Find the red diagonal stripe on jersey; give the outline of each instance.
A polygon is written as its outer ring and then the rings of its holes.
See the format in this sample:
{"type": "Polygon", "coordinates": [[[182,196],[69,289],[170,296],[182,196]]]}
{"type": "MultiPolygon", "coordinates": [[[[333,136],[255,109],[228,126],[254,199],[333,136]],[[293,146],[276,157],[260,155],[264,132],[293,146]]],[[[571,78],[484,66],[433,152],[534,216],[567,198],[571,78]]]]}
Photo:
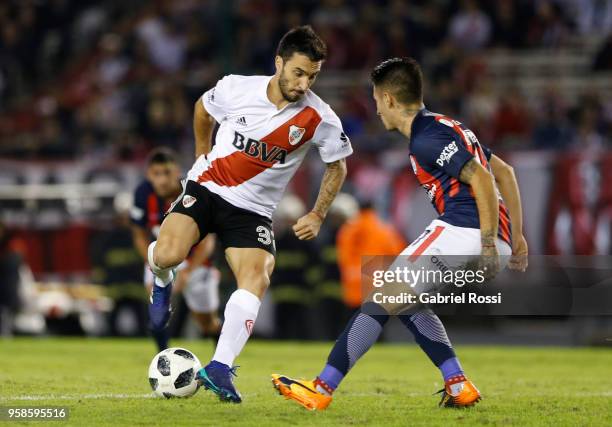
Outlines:
{"type": "Polygon", "coordinates": [[[510,221],[509,214],[504,202],[500,199],[499,206],[499,231],[502,239],[510,245],[511,245],[510,221]]]}
{"type": "Polygon", "coordinates": [[[449,194],[450,197],[452,197],[456,196],[459,192],[459,182],[457,179],[453,177],[451,180],[451,184],[449,194]]]}
{"type": "Polygon", "coordinates": [[[410,262],[414,262],[433,242],[436,238],[437,239],[444,229],[444,226],[437,226],[434,230],[419,246],[410,256],[408,259],[410,262]]]}
{"type": "MultiPolygon", "coordinates": [[[[213,160],[209,168],[198,177],[198,182],[211,181],[221,186],[236,186],[245,182],[273,166],[276,162],[269,162],[248,155],[241,151],[237,151],[227,156],[213,160]]],[[[315,109],[308,106],[259,141],[267,143],[269,154],[275,147],[286,150],[288,154],[295,150],[312,138],[317,127],[322,119],[315,109]],[[292,125],[306,129],[305,133],[296,145],[289,144],[289,130],[292,125]]]]}
{"type": "Polygon", "coordinates": [[[150,193],[147,199],[147,210],[146,215],[147,219],[148,227],[152,228],[157,225],[158,225],[159,221],[159,208],[158,199],[155,193],[150,193]]]}
{"type": "Polygon", "coordinates": [[[423,186],[427,186],[428,195],[431,190],[431,184],[435,185],[434,195],[433,199],[436,210],[438,214],[442,214],[444,212],[445,204],[442,192],[441,182],[432,175],[422,168],[414,155],[410,155],[414,162],[415,174],[419,183],[423,186]]]}

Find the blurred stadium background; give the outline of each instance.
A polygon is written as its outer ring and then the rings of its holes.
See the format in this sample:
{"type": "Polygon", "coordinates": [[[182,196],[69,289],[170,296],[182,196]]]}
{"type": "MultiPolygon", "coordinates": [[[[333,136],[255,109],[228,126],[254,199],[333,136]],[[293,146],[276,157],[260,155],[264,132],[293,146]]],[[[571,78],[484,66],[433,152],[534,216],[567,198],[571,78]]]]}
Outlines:
{"type": "MultiPolygon", "coordinates": [[[[152,147],[167,146],[179,152],[185,169],[193,162],[192,109],[198,97],[224,74],[273,74],[274,51],[281,35],[292,26],[309,23],[327,40],[330,56],[314,88],[339,114],[355,148],[344,190],[347,194],[326,223],[320,239],[312,244],[300,243],[282,230],[315,199],[322,167],[316,155],[307,160],[295,178],[276,221],[278,261],[266,307],[255,328],[259,336],[308,339],[334,339],[347,311],[337,262],[336,234],[344,221],[356,212],[355,200],[370,202],[378,217],[393,225],[404,240],[411,241],[434,215],[410,170],[406,142],[397,135],[385,133],[377,118],[368,83],[369,69],[383,58],[410,55],[422,62],[427,83],[426,106],[468,123],[480,140],[515,166],[523,196],[526,234],[532,254],[607,254],[611,253],[612,178],[612,0],[501,0],[497,1],[301,0],[168,0],[164,1],[16,0],[0,2],[0,323],[2,335],[27,334],[146,335],[146,297],[142,284],[142,263],[132,245],[128,219],[131,192],[142,177],[145,156],[152,147]],[[296,314],[294,324],[274,320],[284,309],[296,314]]],[[[610,334],[609,319],[535,319],[497,318],[483,323],[481,318],[451,323],[450,332],[456,341],[511,343],[603,343],[610,334]]],[[[175,316],[175,334],[195,337],[194,327],[186,319],[184,308],[175,316]]],[[[216,263],[224,272],[224,291],[234,287],[221,255],[216,263]]],[[[392,328],[385,334],[388,340],[404,340],[405,334],[392,328]]]]}

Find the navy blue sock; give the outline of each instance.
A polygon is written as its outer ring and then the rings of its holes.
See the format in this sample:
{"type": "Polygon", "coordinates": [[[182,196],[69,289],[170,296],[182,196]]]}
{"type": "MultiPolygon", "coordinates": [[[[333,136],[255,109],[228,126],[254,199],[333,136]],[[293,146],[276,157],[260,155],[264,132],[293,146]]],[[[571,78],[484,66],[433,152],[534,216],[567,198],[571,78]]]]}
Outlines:
{"type": "Polygon", "coordinates": [[[445,381],[449,378],[464,373],[449,340],[444,327],[438,316],[429,309],[423,309],[411,315],[399,315],[398,317],[407,328],[413,333],[415,340],[435,365],[440,369],[445,381]]]}
{"type": "Polygon", "coordinates": [[[156,330],[152,328],[151,331],[158,348],[159,352],[168,348],[169,338],[167,328],[164,328],[160,330],[156,330]]]}
{"type": "Polygon", "coordinates": [[[388,320],[389,316],[381,306],[374,303],[370,302],[364,304],[352,317],[337,340],[329,355],[327,364],[317,379],[327,385],[326,391],[332,391],[336,389],[344,377],[355,364],[360,357],[364,354],[374,345],[388,320]]]}

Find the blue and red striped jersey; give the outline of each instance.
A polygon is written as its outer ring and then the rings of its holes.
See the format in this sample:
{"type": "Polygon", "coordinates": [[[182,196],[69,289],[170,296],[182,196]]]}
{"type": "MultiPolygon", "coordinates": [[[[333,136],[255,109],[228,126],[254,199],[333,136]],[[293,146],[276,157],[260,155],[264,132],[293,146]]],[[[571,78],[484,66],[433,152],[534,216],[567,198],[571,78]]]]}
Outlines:
{"type": "Polygon", "coordinates": [[[170,204],[156,194],[152,185],[148,180],[143,180],[136,189],[134,193],[134,197],[133,206],[130,212],[130,216],[132,223],[150,231],[152,237],[156,238],[159,232],[159,228],[170,205],[170,204]]]}
{"type": "MultiPolygon", "coordinates": [[[[441,220],[459,227],[480,228],[479,217],[476,202],[471,187],[459,181],[460,172],[466,163],[473,158],[490,171],[489,161],[491,157],[491,151],[480,144],[475,134],[457,121],[449,117],[422,109],[417,115],[412,123],[410,143],[410,158],[413,170],[420,184],[426,191],[441,220]]],[[[511,245],[511,226],[508,210],[499,194],[499,228],[498,236],[511,245]]]]}

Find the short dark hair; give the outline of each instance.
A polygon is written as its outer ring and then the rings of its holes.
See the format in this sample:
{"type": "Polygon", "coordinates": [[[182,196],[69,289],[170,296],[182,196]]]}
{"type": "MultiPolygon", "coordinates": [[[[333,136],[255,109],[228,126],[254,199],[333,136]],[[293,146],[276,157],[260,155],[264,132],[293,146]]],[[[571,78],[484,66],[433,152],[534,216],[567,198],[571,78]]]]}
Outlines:
{"type": "Polygon", "coordinates": [[[305,55],[312,61],[321,61],[326,59],[327,55],[327,48],[325,43],[314,31],[311,26],[307,25],[293,28],[285,34],[279,42],[276,55],[282,57],[285,62],[292,57],[294,53],[299,53],[305,55]]]}
{"type": "Polygon", "coordinates": [[[371,74],[371,79],[374,85],[378,87],[385,86],[389,88],[400,103],[407,104],[421,103],[423,99],[423,78],[421,68],[415,59],[407,57],[387,59],[374,68],[371,74]]]}
{"type": "Polygon", "coordinates": [[[146,164],[148,166],[156,164],[177,163],[177,158],[176,154],[172,149],[165,147],[159,147],[152,150],[147,157],[146,164]]]}

